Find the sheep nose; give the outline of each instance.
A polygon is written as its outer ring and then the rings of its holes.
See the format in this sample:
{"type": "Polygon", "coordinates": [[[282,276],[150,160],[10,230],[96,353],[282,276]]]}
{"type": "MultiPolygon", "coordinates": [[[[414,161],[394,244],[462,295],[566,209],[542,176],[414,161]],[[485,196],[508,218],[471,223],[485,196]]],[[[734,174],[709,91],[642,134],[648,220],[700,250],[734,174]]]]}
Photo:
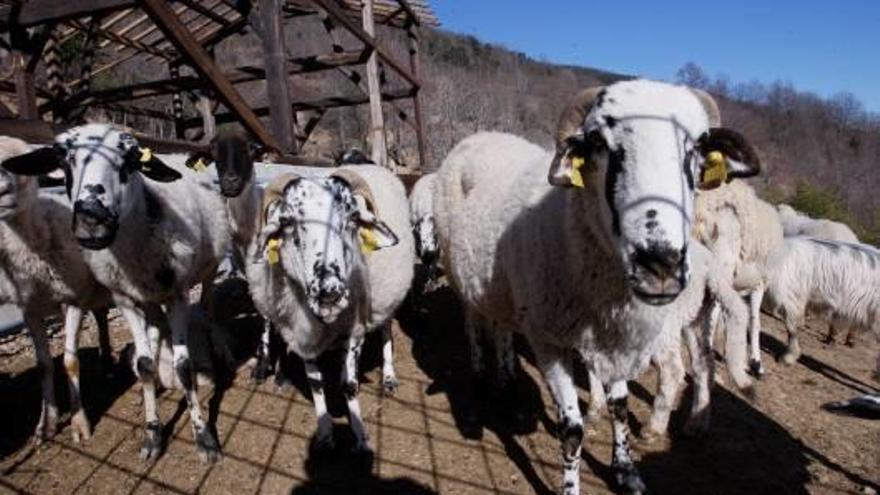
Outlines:
{"type": "Polygon", "coordinates": [[[333,284],[324,287],[319,291],[318,298],[321,304],[324,305],[334,304],[342,299],[344,292],[340,285],[333,284]]]}
{"type": "Polygon", "coordinates": [[[105,206],[98,200],[90,198],[90,199],[76,201],[74,205],[74,216],[80,220],[93,225],[105,224],[110,222],[115,221],[115,215],[105,206]]]}
{"type": "Polygon", "coordinates": [[[646,248],[638,247],[632,256],[632,261],[654,276],[660,279],[665,279],[677,277],[681,268],[683,260],[683,252],[668,246],[654,244],[650,244],[646,248]]]}

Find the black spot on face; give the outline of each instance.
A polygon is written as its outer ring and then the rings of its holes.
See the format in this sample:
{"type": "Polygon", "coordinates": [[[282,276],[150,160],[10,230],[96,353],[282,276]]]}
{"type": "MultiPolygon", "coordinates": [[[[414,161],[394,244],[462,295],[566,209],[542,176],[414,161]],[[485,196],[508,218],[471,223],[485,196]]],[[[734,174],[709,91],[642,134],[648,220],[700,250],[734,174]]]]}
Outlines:
{"type": "Polygon", "coordinates": [[[647,222],[646,223],[645,225],[648,230],[653,230],[659,225],[657,221],[655,220],[651,220],[647,222]]]}
{"type": "Polygon", "coordinates": [[[614,197],[619,176],[623,173],[623,163],[625,159],[625,151],[621,146],[610,151],[609,156],[609,165],[606,174],[606,179],[605,190],[606,200],[612,215],[612,227],[615,235],[620,235],[620,218],[614,202],[614,197]]]}
{"type": "Polygon", "coordinates": [[[615,117],[608,115],[610,116],[605,116],[604,119],[605,123],[609,129],[614,129],[618,123],[618,121],[615,117]]]}
{"type": "Polygon", "coordinates": [[[656,218],[657,214],[657,211],[654,209],[649,209],[646,214],[647,218],[652,219],[656,218]]]}

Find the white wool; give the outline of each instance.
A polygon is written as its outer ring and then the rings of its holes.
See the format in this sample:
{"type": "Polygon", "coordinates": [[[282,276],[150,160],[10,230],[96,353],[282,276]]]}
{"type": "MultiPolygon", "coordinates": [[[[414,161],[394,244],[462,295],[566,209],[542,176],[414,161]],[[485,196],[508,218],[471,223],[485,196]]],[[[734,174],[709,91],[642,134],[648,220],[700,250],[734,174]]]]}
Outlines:
{"type": "Polygon", "coordinates": [[[880,309],[880,251],[866,245],[822,240],[804,237],[791,237],[785,239],[784,246],[771,257],[767,291],[768,305],[785,318],[792,331],[801,320],[808,306],[831,311],[833,319],[875,332],[879,331],[877,316],[880,309]]]}
{"type": "Polygon", "coordinates": [[[856,235],[846,224],[825,219],[814,219],[796,210],[790,206],[785,204],[781,204],[777,206],[786,236],[797,236],[797,235],[829,240],[854,243],[858,243],[859,239],[856,235]]]}

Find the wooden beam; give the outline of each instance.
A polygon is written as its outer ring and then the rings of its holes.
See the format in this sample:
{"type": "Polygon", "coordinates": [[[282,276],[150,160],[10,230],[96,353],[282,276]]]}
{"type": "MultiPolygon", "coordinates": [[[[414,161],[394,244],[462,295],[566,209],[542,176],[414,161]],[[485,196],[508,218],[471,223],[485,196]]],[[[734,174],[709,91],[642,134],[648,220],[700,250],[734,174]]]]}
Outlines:
{"type": "Polygon", "coordinates": [[[22,4],[17,20],[18,24],[25,27],[50,22],[57,22],[80,17],[99,14],[132,6],[136,4],[136,0],[29,0],[22,4]]]}
{"type": "MultiPolygon", "coordinates": [[[[167,60],[173,58],[173,55],[141,42],[121,36],[109,30],[95,27],[94,33],[106,39],[123,46],[160,57],[167,60]]],[[[71,20],[69,24],[83,31],[88,30],[89,26],[78,20],[71,20]]]]}
{"type": "MultiPolygon", "coordinates": [[[[378,70],[378,57],[375,49],[367,61],[366,69],[371,126],[370,130],[371,140],[371,157],[373,162],[383,167],[388,167],[386,138],[385,137],[384,118],[380,90],[378,70]]],[[[371,38],[375,39],[375,29],[373,13],[373,0],[362,0],[362,21],[364,30],[371,38]]]]}
{"type": "Polygon", "coordinates": [[[271,110],[269,115],[272,133],[282,147],[279,152],[295,154],[297,145],[293,129],[294,115],[291,109],[290,86],[286,61],[286,52],[281,21],[281,12],[282,0],[260,0],[259,8],[250,14],[251,24],[257,24],[261,27],[257,31],[262,41],[263,54],[266,76],[267,100],[271,110]]]}
{"type": "Polygon", "coordinates": [[[209,8],[203,5],[197,0],[178,0],[191,9],[221,25],[225,26],[230,24],[230,21],[213,10],[213,8],[209,8]]]}
{"type": "MultiPolygon", "coordinates": [[[[54,125],[40,120],[26,119],[0,119],[0,134],[19,138],[30,144],[51,144],[57,135],[74,126],[68,125],[54,125]]],[[[150,147],[153,151],[161,153],[169,153],[182,152],[186,153],[204,150],[203,146],[184,141],[159,139],[139,132],[134,132],[135,137],[143,144],[150,147]]]]}
{"type": "Polygon", "coordinates": [[[419,81],[409,73],[409,71],[402,66],[383,48],[377,43],[374,37],[370,35],[357,25],[343,12],[339,8],[332,0],[311,0],[324,10],[352,34],[367,46],[371,47],[375,51],[379,57],[412,86],[416,88],[420,86],[419,81]]]}
{"type": "MultiPolygon", "coordinates": [[[[314,100],[294,101],[291,106],[293,111],[319,111],[328,109],[361,105],[368,103],[370,99],[366,96],[359,96],[357,97],[331,97],[318,99],[314,100]]],[[[406,89],[383,92],[382,97],[384,101],[394,101],[413,97],[413,89],[406,89]]],[[[218,124],[232,122],[237,118],[229,112],[215,115],[216,120],[218,124]]],[[[196,117],[183,120],[186,128],[196,127],[201,124],[201,118],[196,117]]],[[[269,115],[269,107],[260,107],[253,110],[256,115],[261,117],[269,115]]]]}
{"type": "MultiPolygon", "coordinates": [[[[413,108],[418,151],[419,155],[419,169],[425,169],[427,164],[427,158],[426,139],[423,126],[421,102],[421,88],[415,88],[415,93],[413,97],[413,108]]],[[[412,22],[408,24],[407,29],[408,47],[411,71],[416,78],[420,78],[420,64],[419,53],[420,29],[416,20],[411,17],[412,22]]],[[[406,0],[400,0],[403,4],[406,0]]]]}
{"type": "Polygon", "coordinates": [[[397,0],[397,2],[407,13],[409,18],[407,23],[412,22],[416,26],[420,26],[420,21],[419,17],[414,10],[410,4],[408,0],[397,0]]]}
{"type": "Polygon", "coordinates": [[[206,79],[206,83],[213,89],[226,106],[236,113],[239,119],[246,129],[253,134],[260,143],[274,150],[280,150],[280,144],[266,129],[235,88],[223,75],[196,39],[188,32],[183,24],[169,8],[163,0],[142,0],[143,8],[180,52],[189,58],[190,62],[199,74],[206,79]]]}

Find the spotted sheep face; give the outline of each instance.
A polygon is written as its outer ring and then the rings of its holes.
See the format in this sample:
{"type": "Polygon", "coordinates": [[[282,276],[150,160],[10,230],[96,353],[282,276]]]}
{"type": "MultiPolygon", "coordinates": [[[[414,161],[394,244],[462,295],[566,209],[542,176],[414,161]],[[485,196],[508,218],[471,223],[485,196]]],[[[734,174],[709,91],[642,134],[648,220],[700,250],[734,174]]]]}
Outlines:
{"type": "Polygon", "coordinates": [[[333,176],[324,178],[297,178],[288,183],[281,198],[266,207],[266,225],[259,238],[264,250],[266,263],[280,263],[288,280],[302,291],[312,315],[324,323],[332,323],[348,308],[353,297],[352,288],[361,285],[355,277],[367,276],[358,267],[363,265],[359,228],[370,229],[378,241],[376,248],[387,247],[396,243],[397,239],[387,226],[375,218],[356,197],[345,180],[333,176]]]}
{"type": "Polygon", "coordinates": [[[419,257],[423,262],[428,263],[436,259],[439,253],[439,244],[435,230],[434,216],[431,214],[427,214],[418,219],[413,227],[413,231],[416,242],[416,245],[419,257]]]}
{"type": "Polygon", "coordinates": [[[583,188],[583,193],[596,197],[597,214],[585,213],[597,234],[623,262],[629,284],[635,296],[647,303],[659,305],[671,302],[684,290],[689,279],[688,245],[693,218],[694,196],[700,188],[717,187],[720,181],[755,175],[759,168],[756,155],[741,136],[729,130],[711,127],[712,114],[698,95],[688,88],[649,81],[638,80],[617,83],[594,93],[579,115],[579,126],[557,140],[557,153],[552,164],[549,179],[552,184],[567,187],[583,188]],[[709,170],[708,161],[715,168],[721,155],[725,173],[709,170]]]}
{"type": "Polygon", "coordinates": [[[59,169],[64,172],[68,195],[73,205],[73,232],[79,243],[86,249],[103,249],[112,244],[115,239],[121,219],[126,217],[143,194],[142,175],[160,182],[169,182],[179,179],[181,175],[163,163],[146,149],[140,147],[136,138],[131,134],[104,124],[90,124],[71,129],[57,136],[53,146],[39,149],[3,162],[3,167],[15,173],[25,175],[38,175],[59,169]]]}

